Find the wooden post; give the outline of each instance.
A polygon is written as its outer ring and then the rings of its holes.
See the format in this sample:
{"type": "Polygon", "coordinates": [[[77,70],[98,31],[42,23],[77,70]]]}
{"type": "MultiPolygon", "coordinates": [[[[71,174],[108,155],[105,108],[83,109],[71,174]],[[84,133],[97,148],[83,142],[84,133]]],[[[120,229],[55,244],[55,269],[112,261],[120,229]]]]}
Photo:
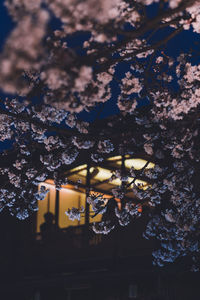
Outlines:
{"type": "MultiPolygon", "coordinates": [[[[125,156],[124,153],[121,157],[121,176],[125,176],[126,174],[125,160],[125,156]]],[[[125,198],[121,199],[121,208],[124,208],[125,202],[124,204],[124,199],[125,198]]],[[[121,187],[124,188],[125,186],[125,185],[124,181],[121,181],[121,187]]]]}
{"type": "Polygon", "coordinates": [[[59,218],[59,190],[56,189],[56,194],[55,209],[55,224],[58,228],[59,218]]]}
{"type": "Polygon", "coordinates": [[[89,243],[89,215],[90,211],[89,213],[90,206],[87,202],[87,199],[90,193],[90,165],[88,162],[87,166],[86,183],[86,192],[85,209],[85,246],[87,247],[89,243]]]}
{"type": "Polygon", "coordinates": [[[91,165],[87,164],[87,168],[86,183],[86,197],[85,212],[85,225],[89,225],[89,204],[87,203],[87,199],[90,193],[90,166],[91,165]]]}
{"type": "Polygon", "coordinates": [[[125,161],[125,157],[124,153],[121,157],[121,163],[122,161],[121,166],[121,168],[122,174],[126,172],[125,161]]]}
{"type": "Polygon", "coordinates": [[[49,190],[48,194],[47,198],[48,196],[47,201],[47,211],[50,212],[50,192],[49,190]]]}

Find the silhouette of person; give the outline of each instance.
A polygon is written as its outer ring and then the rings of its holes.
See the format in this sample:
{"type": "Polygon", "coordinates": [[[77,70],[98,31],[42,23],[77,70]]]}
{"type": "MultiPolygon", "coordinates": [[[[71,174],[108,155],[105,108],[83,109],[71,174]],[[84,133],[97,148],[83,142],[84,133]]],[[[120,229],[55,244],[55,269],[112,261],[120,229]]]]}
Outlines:
{"type": "Polygon", "coordinates": [[[57,226],[54,222],[54,214],[50,212],[48,212],[44,214],[44,216],[45,222],[40,225],[40,229],[42,237],[42,240],[46,241],[50,241],[54,239],[59,230],[59,226],[57,226]]]}

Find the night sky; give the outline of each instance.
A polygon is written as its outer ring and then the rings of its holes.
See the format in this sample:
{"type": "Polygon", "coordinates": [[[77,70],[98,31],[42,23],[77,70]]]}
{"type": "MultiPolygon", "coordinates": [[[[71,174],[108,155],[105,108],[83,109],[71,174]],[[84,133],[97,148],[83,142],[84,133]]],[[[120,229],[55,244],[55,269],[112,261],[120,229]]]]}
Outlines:
{"type": "MultiPolygon", "coordinates": [[[[176,37],[169,41],[165,50],[165,54],[174,57],[178,55],[183,51],[187,52],[191,49],[198,49],[200,41],[199,34],[193,33],[192,30],[184,30],[183,32],[179,33],[176,37]]],[[[79,117],[84,120],[90,122],[94,121],[97,115],[101,111],[100,115],[97,117],[101,119],[119,113],[116,103],[117,97],[119,93],[119,88],[116,82],[112,82],[111,85],[112,92],[112,96],[110,100],[105,103],[100,105],[89,112],[84,111],[79,114],[79,117]]],[[[0,50],[2,50],[4,44],[7,38],[12,30],[15,26],[15,24],[12,20],[3,4],[5,2],[2,0],[0,3],[0,26],[1,30],[0,41],[0,50]]],[[[67,41],[69,46],[73,48],[79,47],[89,35],[88,33],[78,33],[70,37],[67,41]]],[[[164,38],[166,36],[170,34],[175,29],[167,27],[165,30],[159,31],[148,41],[153,43],[164,38]]],[[[157,13],[158,6],[155,4],[149,6],[147,11],[150,18],[154,17],[157,13]]],[[[122,63],[117,67],[118,75],[119,79],[126,71],[126,66],[122,63]]],[[[56,28],[60,25],[57,19],[54,18],[50,25],[52,29],[56,28]]],[[[200,57],[195,57],[195,55],[193,55],[192,63],[197,63],[200,57]]],[[[2,101],[5,96],[4,94],[0,93],[2,101]]],[[[143,100],[142,105],[146,105],[149,103],[143,100]]]]}
{"type": "MultiPolygon", "coordinates": [[[[112,80],[111,85],[112,96],[110,100],[105,103],[100,103],[97,107],[93,108],[90,112],[83,111],[79,113],[78,118],[92,123],[95,119],[103,119],[109,116],[118,114],[119,110],[116,104],[118,95],[120,91],[118,84],[112,80]]],[[[176,37],[169,41],[165,50],[165,54],[174,57],[185,51],[186,53],[192,49],[198,51],[199,46],[200,42],[200,35],[192,32],[192,30],[184,30],[183,32],[179,33],[176,37]]],[[[12,20],[3,4],[5,2],[2,0],[0,3],[0,26],[1,30],[0,41],[0,49],[1,51],[7,38],[12,31],[15,26],[15,24],[12,20]]],[[[90,33],[79,33],[73,35],[69,37],[67,41],[69,46],[75,49],[82,45],[85,39],[87,39],[90,33]]],[[[158,31],[149,42],[152,43],[162,39],[173,31],[173,28],[168,28],[168,27],[164,30],[158,31]]],[[[157,13],[158,6],[155,4],[149,6],[147,11],[150,18],[154,17],[157,13]]],[[[117,75],[120,79],[126,71],[126,66],[124,63],[120,63],[117,67],[117,75]]],[[[12,147],[12,141],[6,141],[4,142],[0,142],[0,151],[12,147]]],[[[54,18],[50,25],[51,29],[57,28],[61,25],[58,20],[54,18]]],[[[191,61],[193,63],[198,63],[199,59],[199,53],[197,53],[197,56],[193,53],[191,61]]],[[[12,98],[12,95],[5,95],[0,90],[1,102],[3,102],[6,96],[12,98]]],[[[140,100],[140,105],[148,105],[148,99],[140,100]]],[[[173,88],[177,89],[176,82],[173,82],[173,88]]]]}

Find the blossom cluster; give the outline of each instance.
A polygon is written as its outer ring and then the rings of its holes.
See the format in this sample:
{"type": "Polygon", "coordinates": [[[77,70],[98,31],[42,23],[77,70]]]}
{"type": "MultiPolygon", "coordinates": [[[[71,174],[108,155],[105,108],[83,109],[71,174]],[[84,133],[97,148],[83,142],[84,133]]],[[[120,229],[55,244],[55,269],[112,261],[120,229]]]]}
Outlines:
{"type": "MultiPolygon", "coordinates": [[[[90,195],[87,200],[95,214],[102,214],[102,221],[93,225],[93,230],[97,233],[107,234],[119,224],[124,227],[141,215],[143,207],[150,212],[148,225],[144,234],[146,238],[156,237],[160,242],[160,248],[153,253],[155,264],[162,266],[167,262],[173,262],[179,256],[192,255],[197,261],[199,249],[199,232],[198,225],[200,214],[199,184],[200,154],[199,133],[200,77],[200,65],[192,59],[191,53],[179,53],[171,58],[165,46],[167,42],[183,30],[192,29],[196,34],[200,34],[200,1],[168,0],[160,9],[161,14],[151,19],[141,13],[148,5],[162,3],[158,0],[137,0],[133,1],[117,0],[84,1],[76,0],[6,0],[5,4],[16,25],[6,41],[0,56],[0,87],[3,92],[14,96],[0,100],[0,142],[7,142],[10,148],[2,152],[0,167],[0,211],[7,209],[19,219],[23,220],[38,209],[37,201],[45,198],[49,191],[42,185],[38,192],[38,185],[48,178],[53,179],[57,189],[68,182],[64,172],[82,158],[96,166],[112,155],[128,156],[136,158],[141,155],[155,162],[155,168],[137,170],[133,167],[128,170],[125,165],[113,171],[110,183],[117,178],[122,183],[111,190],[113,197],[108,199],[100,195],[90,195]],[[94,123],[82,121],[78,114],[84,110],[88,112],[98,106],[101,115],[102,104],[114,99],[119,109],[120,114],[103,121],[99,121],[99,112],[94,123]],[[171,26],[172,34],[154,43],[156,30],[171,26]],[[77,36],[85,36],[77,47],[70,44],[70,39],[77,36]],[[59,27],[51,29],[56,17],[61,22],[59,27]],[[144,100],[148,104],[144,110],[140,107],[144,100]],[[140,179],[147,184],[136,184],[136,179],[140,179]],[[133,199],[126,197],[132,191],[133,199]]],[[[83,209],[71,208],[65,213],[71,220],[80,219],[83,209]]]]}

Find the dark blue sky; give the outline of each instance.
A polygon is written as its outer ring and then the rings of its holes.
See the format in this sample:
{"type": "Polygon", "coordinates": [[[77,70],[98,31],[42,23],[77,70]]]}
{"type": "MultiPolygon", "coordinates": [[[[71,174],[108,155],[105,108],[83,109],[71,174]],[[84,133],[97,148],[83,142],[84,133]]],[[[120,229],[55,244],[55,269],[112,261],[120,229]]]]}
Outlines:
{"type": "Polygon", "coordinates": [[[8,14],[7,10],[4,6],[3,4],[4,0],[1,0],[0,3],[0,26],[1,30],[0,39],[0,49],[2,50],[3,45],[7,37],[14,27],[15,25],[12,20],[8,14]]]}

